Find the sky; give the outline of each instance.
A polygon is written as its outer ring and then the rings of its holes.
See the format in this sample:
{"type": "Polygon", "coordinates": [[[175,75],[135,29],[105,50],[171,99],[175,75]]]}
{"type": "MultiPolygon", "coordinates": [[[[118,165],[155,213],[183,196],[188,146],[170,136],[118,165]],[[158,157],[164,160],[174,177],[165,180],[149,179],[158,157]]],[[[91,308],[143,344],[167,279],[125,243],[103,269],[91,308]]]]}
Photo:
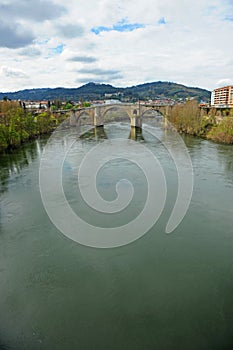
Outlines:
{"type": "Polygon", "coordinates": [[[28,88],[78,87],[89,82],[104,83],[122,87],[157,81],[169,81],[212,90],[220,86],[233,84],[233,53],[232,44],[233,22],[233,0],[93,0],[0,0],[0,92],[16,91],[28,88]]]}

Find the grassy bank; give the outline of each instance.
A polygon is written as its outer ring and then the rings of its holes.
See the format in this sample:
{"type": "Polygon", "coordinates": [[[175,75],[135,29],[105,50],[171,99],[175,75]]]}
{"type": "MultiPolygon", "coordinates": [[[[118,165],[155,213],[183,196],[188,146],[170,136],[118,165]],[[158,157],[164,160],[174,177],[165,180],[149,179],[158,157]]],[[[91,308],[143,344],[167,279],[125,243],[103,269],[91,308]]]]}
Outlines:
{"type": "Polygon", "coordinates": [[[230,115],[225,117],[221,121],[217,123],[214,109],[209,115],[202,115],[198,103],[195,101],[188,101],[184,104],[173,106],[171,113],[168,118],[170,122],[174,125],[178,132],[201,137],[217,142],[229,144],[233,144],[233,111],[231,111],[230,115]]]}
{"type": "Polygon", "coordinates": [[[8,149],[19,147],[23,143],[29,140],[37,137],[43,134],[50,133],[58,125],[64,120],[65,116],[55,116],[47,111],[34,116],[30,113],[26,111],[20,106],[18,102],[4,101],[0,103],[0,153],[8,149]]]}

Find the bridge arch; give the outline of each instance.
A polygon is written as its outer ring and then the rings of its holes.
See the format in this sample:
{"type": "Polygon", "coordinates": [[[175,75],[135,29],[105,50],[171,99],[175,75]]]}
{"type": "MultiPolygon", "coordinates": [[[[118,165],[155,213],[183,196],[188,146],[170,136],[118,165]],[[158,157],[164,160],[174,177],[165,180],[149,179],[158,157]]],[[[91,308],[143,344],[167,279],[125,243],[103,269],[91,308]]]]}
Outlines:
{"type": "Polygon", "coordinates": [[[118,105],[114,105],[110,106],[104,110],[103,115],[104,121],[105,119],[105,117],[107,113],[116,110],[114,111],[118,110],[117,111],[121,110],[126,113],[129,119],[130,122],[131,118],[131,114],[130,112],[131,112],[127,107],[123,105],[117,104],[118,105]]]}
{"type": "Polygon", "coordinates": [[[91,111],[86,109],[86,110],[79,111],[78,114],[76,111],[75,115],[76,123],[80,125],[83,122],[81,121],[85,121],[85,124],[88,120],[88,124],[92,124],[93,122],[93,113],[91,113],[91,111]]]}
{"type": "Polygon", "coordinates": [[[87,114],[90,118],[91,117],[91,113],[87,110],[86,110],[79,112],[77,116],[77,119],[82,117],[83,116],[87,116],[87,114]]]}
{"type": "Polygon", "coordinates": [[[165,112],[160,110],[159,108],[148,108],[141,113],[141,117],[145,117],[148,112],[155,112],[157,114],[161,115],[162,117],[166,117],[165,114],[165,112]]]}

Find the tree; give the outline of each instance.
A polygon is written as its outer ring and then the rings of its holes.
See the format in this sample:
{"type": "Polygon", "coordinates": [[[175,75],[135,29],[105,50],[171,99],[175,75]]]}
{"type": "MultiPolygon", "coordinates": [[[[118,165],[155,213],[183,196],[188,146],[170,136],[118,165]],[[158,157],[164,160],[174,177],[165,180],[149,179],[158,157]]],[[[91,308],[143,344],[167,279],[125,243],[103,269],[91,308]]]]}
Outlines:
{"type": "Polygon", "coordinates": [[[67,110],[73,108],[73,103],[72,105],[71,101],[68,101],[65,106],[64,105],[62,109],[67,110]]]}
{"type": "Polygon", "coordinates": [[[83,107],[86,108],[91,106],[91,103],[86,101],[84,102],[83,103],[83,107]]]}

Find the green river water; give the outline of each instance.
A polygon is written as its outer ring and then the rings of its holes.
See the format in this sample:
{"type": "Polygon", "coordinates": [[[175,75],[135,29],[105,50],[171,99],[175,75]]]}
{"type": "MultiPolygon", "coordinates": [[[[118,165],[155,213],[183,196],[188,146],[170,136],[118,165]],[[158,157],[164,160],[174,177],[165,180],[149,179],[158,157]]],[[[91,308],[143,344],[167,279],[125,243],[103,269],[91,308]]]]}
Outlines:
{"type": "MultiPolygon", "coordinates": [[[[7,350],[120,350],[233,350],[233,146],[221,145],[197,138],[183,137],[193,163],[194,185],[192,200],[186,216],[176,230],[170,235],[165,234],[165,227],[176,197],[177,177],[175,166],[160,142],[145,132],[136,141],[146,145],[156,153],[163,167],[167,179],[168,193],[165,208],[157,223],[143,237],[128,245],[112,249],[99,249],[83,246],[65,237],[51,222],[43,206],[39,189],[39,169],[41,153],[46,143],[46,138],[26,144],[21,148],[0,157],[1,170],[0,197],[1,201],[0,224],[0,350],[7,350]]],[[[80,195],[75,185],[77,174],[72,165],[72,159],[77,159],[90,148],[102,141],[101,137],[95,137],[90,133],[73,147],[64,164],[63,175],[64,189],[68,200],[75,211],[79,211],[84,219],[100,226],[116,226],[122,219],[122,224],[140,212],[145,201],[145,179],[135,165],[123,160],[106,164],[97,179],[100,192],[107,200],[112,198],[114,185],[125,172],[134,181],[135,193],[132,204],[121,218],[107,215],[99,216],[80,200],[80,195]]],[[[122,123],[107,124],[103,137],[114,138],[118,137],[129,138],[130,126],[122,123]]],[[[158,133],[163,137],[164,131],[158,128],[158,133]]],[[[62,145],[58,143],[58,152],[62,145]]]]}

